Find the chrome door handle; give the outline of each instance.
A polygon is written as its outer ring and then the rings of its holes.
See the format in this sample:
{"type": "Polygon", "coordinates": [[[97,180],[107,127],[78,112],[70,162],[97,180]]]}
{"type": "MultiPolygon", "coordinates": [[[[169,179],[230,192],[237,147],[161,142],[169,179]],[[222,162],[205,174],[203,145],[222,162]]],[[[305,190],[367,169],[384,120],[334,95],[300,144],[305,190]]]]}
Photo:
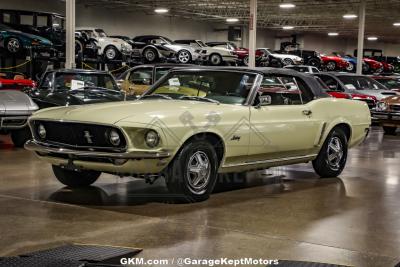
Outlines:
{"type": "Polygon", "coordinates": [[[312,113],[312,111],[310,110],[303,110],[302,113],[307,116],[310,116],[312,113]]]}

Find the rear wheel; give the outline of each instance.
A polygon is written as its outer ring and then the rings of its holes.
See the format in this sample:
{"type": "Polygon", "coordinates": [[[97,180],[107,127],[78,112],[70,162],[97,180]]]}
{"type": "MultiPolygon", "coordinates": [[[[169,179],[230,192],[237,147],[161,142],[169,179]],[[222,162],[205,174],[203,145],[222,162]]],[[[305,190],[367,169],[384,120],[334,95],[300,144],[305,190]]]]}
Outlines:
{"type": "Polygon", "coordinates": [[[216,153],[212,145],[205,141],[194,141],[186,144],[176,156],[175,158],[168,168],[166,179],[166,183],[170,193],[176,194],[184,197],[186,201],[193,202],[202,201],[208,199],[214,188],[217,176],[218,160],[216,153]]]}
{"type": "Polygon", "coordinates": [[[308,65],[313,66],[317,68],[319,68],[321,64],[322,63],[318,60],[314,58],[313,58],[309,60],[308,65]]]}
{"type": "Polygon", "coordinates": [[[324,143],[316,159],[312,163],[315,171],[319,176],[323,178],[332,177],[336,177],[341,174],[346,164],[347,159],[348,145],[348,141],[346,136],[343,130],[339,128],[334,128],[330,133],[324,143]]]}
{"type": "Polygon", "coordinates": [[[384,133],[388,135],[395,135],[396,133],[397,127],[385,126],[383,126],[384,133]]]}
{"type": "Polygon", "coordinates": [[[101,172],[95,171],[78,171],[68,170],[64,169],[59,166],[57,166],[53,165],[52,167],[54,174],[59,181],[63,184],[72,188],[84,187],[88,186],[92,184],[98,179],[101,174],[101,172]]]}
{"type": "Polygon", "coordinates": [[[179,63],[184,64],[190,63],[192,59],[191,54],[188,50],[180,50],[177,54],[177,58],[179,62],[179,63]]]}
{"type": "Polygon", "coordinates": [[[144,50],[143,55],[146,61],[146,62],[151,63],[155,62],[156,60],[157,62],[158,56],[157,51],[155,49],[151,48],[148,48],[144,50]]]}
{"type": "Polygon", "coordinates": [[[364,73],[368,74],[370,71],[370,66],[368,64],[364,63],[362,66],[362,69],[364,73]]]}
{"type": "Polygon", "coordinates": [[[106,59],[109,60],[113,60],[117,59],[119,53],[116,47],[113,46],[109,46],[105,48],[104,53],[106,59]]]}
{"type": "Polygon", "coordinates": [[[355,66],[352,62],[348,62],[348,67],[347,65],[346,69],[348,72],[353,72],[355,68],[355,66]]]}
{"type": "Polygon", "coordinates": [[[11,133],[11,138],[13,143],[15,147],[23,147],[26,142],[32,138],[31,132],[29,127],[24,127],[24,128],[16,130],[13,130],[11,133]]]}
{"type": "Polygon", "coordinates": [[[286,66],[293,65],[293,60],[292,60],[288,58],[287,58],[283,60],[283,64],[286,66]]]}

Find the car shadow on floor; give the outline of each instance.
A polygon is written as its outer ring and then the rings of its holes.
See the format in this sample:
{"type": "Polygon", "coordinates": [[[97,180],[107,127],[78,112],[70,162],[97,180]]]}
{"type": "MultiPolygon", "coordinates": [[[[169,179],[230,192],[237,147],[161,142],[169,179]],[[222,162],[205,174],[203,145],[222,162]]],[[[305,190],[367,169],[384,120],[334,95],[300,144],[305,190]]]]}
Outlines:
{"type": "MultiPolygon", "coordinates": [[[[346,195],[345,187],[341,179],[337,178],[323,179],[316,179],[306,171],[296,171],[296,175],[291,171],[287,176],[280,171],[271,173],[267,173],[265,172],[252,172],[243,174],[227,175],[220,175],[216,183],[214,191],[210,199],[206,202],[193,204],[194,205],[206,206],[209,205],[216,206],[243,201],[254,200],[260,198],[275,198],[280,196],[280,194],[310,189],[318,187],[335,186],[340,195],[346,195]],[[253,193],[250,191],[259,191],[261,190],[262,194],[253,193]]],[[[191,202],[182,196],[169,193],[165,184],[164,179],[159,179],[152,185],[146,184],[144,180],[134,180],[125,182],[110,184],[103,184],[100,186],[92,186],[84,188],[75,189],[64,187],[51,194],[48,200],[57,202],[88,206],[97,206],[97,208],[107,209],[107,207],[115,207],[138,206],[153,203],[171,204],[186,203],[191,202]]]]}

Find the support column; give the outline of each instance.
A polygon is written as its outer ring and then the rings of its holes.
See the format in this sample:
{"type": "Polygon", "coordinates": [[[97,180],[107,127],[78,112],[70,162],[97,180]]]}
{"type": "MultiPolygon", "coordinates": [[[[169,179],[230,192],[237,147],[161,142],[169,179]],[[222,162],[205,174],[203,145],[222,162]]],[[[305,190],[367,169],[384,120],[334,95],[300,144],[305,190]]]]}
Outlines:
{"type": "Polygon", "coordinates": [[[76,67],[75,58],[75,0],[66,0],[66,54],[66,61],[65,68],[69,69],[74,68],[76,67]]]}
{"type": "Polygon", "coordinates": [[[357,58],[357,68],[356,72],[358,75],[362,75],[363,57],[364,43],[365,25],[366,2],[365,0],[361,0],[359,10],[359,24],[358,39],[357,58]]]}
{"type": "Polygon", "coordinates": [[[257,0],[250,0],[250,8],[249,29],[249,67],[255,67],[255,61],[256,41],[257,21],[257,0]]]}

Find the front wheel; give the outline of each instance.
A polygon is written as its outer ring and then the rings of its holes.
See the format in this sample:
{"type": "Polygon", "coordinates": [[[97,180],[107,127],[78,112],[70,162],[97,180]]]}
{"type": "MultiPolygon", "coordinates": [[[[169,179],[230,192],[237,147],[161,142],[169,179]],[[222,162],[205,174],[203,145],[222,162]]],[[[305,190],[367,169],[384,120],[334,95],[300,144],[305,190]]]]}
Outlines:
{"type": "Polygon", "coordinates": [[[288,58],[287,58],[283,60],[283,64],[286,66],[289,66],[294,64],[292,60],[288,58]]]}
{"type": "Polygon", "coordinates": [[[347,65],[346,69],[348,72],[353,72],[355,70],[355,66],[352,62],[348,62],[348,67],[347,65]]]}
{"type": "Polygon", "coordinates": [[[327,63],[326,68],[328,71],[335,71],[337,67],[336,63],[332,61],[331,61],[327,63]]]}
{"type": "Polygon", "coordinates": [[[76,171],[64,169],[59,166],[57,166],[53,165],[52,167],[54,174],[59,181],[63,184],[72,188],[86,187],[92,184],[98,179],[101,174],[101,172],[95,171],[76,171]]]}
{"type": "Polygon", "coordinates": [[[313,66],[317,68],[320,68],[321,67],[321,63],[320,60],[318,60],[314,58],[313,58],[309,60],[308,65],[313,66]]]}
{"type": "Polygon", "coordinates": [[[166,183],[170,193],[176,194],[184,197],[187,202],[194,202],[203,201],[209,198],[210,195],[214,188],[217,176],[218,160],[216,153],[212,145],[206,141],[201,140],[190,142],[182,148],[168,168],[166,178],[166,183]]]}
{"type": "Polygon", "coordinates": [[[190,63],[192,59],[190,52],[187,50],[180,50],[177,54],[177,58],[179,62],[179,63],[184,64],[190,63]]]}
{"type": "Polygon", "coordinates": [[[21,128],[23,129],[13,130],[11,133],[11,139],[15,147],[17,147],[22,148],[27,141],[32,138],[32,135],[29,127],[25,126],[27,127],[21,128]]]}
{"type": "Polygon", "coordinates": [[[315,171],[319,176],[323,178],[332,177],[336,177],[341,174],[346,164],[347,159],[348,147],[348,141],[346,136],[343,130],[339,128],[334,128],[330,133],[324,143],[316,159],[312,163],[315,171]]]}
{"type": "Polygon", "coordinates": [[[116,47],[112,46],[108,46],[104,51],[104,54],[107,60],[113,60],[117,59],[119,51],[118,53],[118,51],[116,47]]]}
{"type": "Polygon", "coordinates": [[[6,47],[8,52],[14,54],[15,54],[19,53],[22,49],[22,45],[19,39],[12,37],[6,41],[5,46],[6,47]]]}
{"type": "Polygon", "coordinates": [[[211,65],[214,66],[218,66],[222,64],[222,57],[218,54],[212,54],[209,59],[211,65]]]}
{"type": "Polygon", "coordinates": [[[387,135],[395,135],[396,133],[397,127],[385,126],[383,126],[384,133],[387,135]]]}

